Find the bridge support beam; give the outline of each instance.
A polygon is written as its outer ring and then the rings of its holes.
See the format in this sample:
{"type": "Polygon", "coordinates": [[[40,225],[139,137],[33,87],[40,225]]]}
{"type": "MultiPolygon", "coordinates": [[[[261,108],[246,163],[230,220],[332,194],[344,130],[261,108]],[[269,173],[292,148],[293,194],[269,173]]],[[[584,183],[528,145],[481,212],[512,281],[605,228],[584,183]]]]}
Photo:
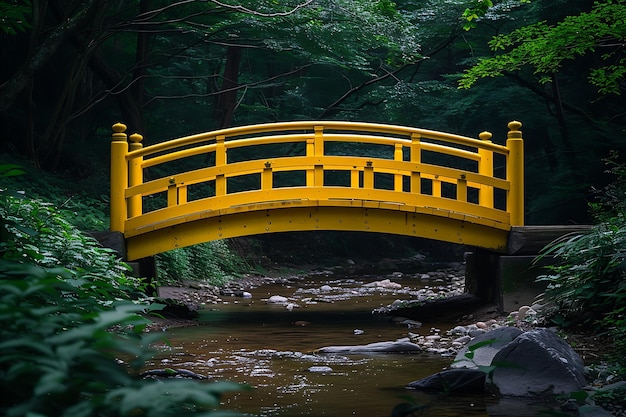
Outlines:
{"type": "Polygon", "coordinates": [[[523,305],[530,305],[545,289],[545,285],[536,282],[537,277],[548,272],[545,266],[554,264],[555,259],[548,255],[537,262],[536,258],[544,247],[553,241],[570,234],[583,233],[591,227],[587,225],[574,225],[566,226],[556,225],[554,226],[527,226],[513,227],[510,233],[506,253],[498,252],[477,248],[466,254],[466,291],[482,300],[487,304],[497,305],[501,312],[509,312],[517,309],[523,305]]]}

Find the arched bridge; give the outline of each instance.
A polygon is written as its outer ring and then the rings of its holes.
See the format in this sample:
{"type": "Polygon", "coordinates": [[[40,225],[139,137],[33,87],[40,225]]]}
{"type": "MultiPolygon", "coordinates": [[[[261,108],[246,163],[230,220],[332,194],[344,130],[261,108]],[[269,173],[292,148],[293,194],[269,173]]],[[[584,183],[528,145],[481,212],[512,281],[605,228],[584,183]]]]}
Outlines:
{"type": "Polygon", "coordinates": [[[176,248],[218,239],[275,232],[318,230],[366,231],[414,236],[504,251],[511,226],[522,226],[524,222],[523,141],[519,122],[510,122],[505,146],[493,143],[491,134],[485,131],[475,138],[409,127],[364,123],[328,121],[302,121],[236,127],[184,137],[143,147],[141,134],[127,136],[125,124],[113,125],[111,164],[111,230],[123,233],[126,242],[127,260],[135,260],[176,248]]]}

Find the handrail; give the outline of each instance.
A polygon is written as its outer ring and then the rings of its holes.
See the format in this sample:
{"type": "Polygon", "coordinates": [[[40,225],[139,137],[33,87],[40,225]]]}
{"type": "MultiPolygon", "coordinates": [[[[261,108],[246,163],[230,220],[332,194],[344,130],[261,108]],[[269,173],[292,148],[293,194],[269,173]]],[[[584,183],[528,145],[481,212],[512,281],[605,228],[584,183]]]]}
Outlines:
{"type": "Polygon", "coordinates": [[[126,126],[120,123],[113,125],[111,152],[111,230],[123,232],[127,236],[139,235],[143,229],[171,223],[170,219],[226,210],[231,208],[296,198],[305,201],[363,200],[392,204],[408,211],[429,208],[465,216],[468,220],[507,230],[524,224],[523,142],[519,122],[509,122],[506,146],[492,143],[490,132],[482,132],[477,139],[441,132],[402,126],[353,122],[325,121],[297,121],[236,127],[188,136],[144,147],[141,134],[126,135],[126,126]],[[264,158],[253,156],[240,161],[229,161],[229,151],[245,151],[257,145],[294,144],[297,155],[280,155],[264,158]],[[205,154],[204,165],[147,180],[156,175],[155,169],[205,154]],[[253,187],[234,191],[229,181],[253,176],[253,187]],[[277,185],[279,173],[301,177],[300,183],[285,186],[277,185]],[[348,143],[350,148],[339,154],[330,154],[324,145],[348,143]],[[211,188],[211,194],[195,198],[196,186],[211,188]],[[152,208],[144,200],[155,201],[158,194],[164,194],[162,205],[152,208]],[[330,184],[328,177],[334,175],[341,179],[341,184],[330,184]],[[360,145],[365,155],[356,155],[352,150],[360,145]],[[371,149],[371,145],[379,146],[378,153],[371,149]],[[381,155],[380,148],[388,151],[381,155]]]}

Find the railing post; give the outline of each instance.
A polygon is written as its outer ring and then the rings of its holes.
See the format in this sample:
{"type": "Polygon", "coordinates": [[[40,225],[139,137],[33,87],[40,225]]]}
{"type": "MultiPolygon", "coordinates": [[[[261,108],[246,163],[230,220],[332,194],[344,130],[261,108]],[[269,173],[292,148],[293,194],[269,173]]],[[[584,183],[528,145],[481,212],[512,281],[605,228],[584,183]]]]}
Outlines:
{"type": "MultiPolygon", "coordinates": [[[[143,183],[143,169],[142,165],[143,161],[143,156],[130,158],[128,162],[129,176],[129,188],[143,183]]],[[[142,194],[131,196],[128,202],[128,217],[130,218],[142,215],[142,194]]],[[[141,149],[143,146],[141,142],[144,139],[142,135],[136,133],[131,135],[127,138],[130,140],[129,147],[130,152],[141,149]]]]}
{"type": "MultiPolygon", "coordinates": [[[[413,165],[417,165],[421,164],[421,149],[420,142],[421,136],[417,133],[413,133],[411,137],[410,160],[413,165]]],[[[411,176],[411,182],[410,189],[411,193],[416,194],[421,194],[421,173],[415,170],[414,166],[411,176]]]]}
{"type": "Polygon", "coordinates": [[[509,131],[507,135],[507,140],[506,145],[509,150],[507,165],[507,179],[510,184],[509,195],[507,205],[507,210],[510,214],[510,221],[512,226],[520,226],[524,225],[524,149],[521,129],[522,123],[517,121],[513,121],[508,124],[509,131]]]}
{"type": "MultiPolygon", "coordinates": [[[[227,162],[225,142],[225,136],[216,136],[216,145],[215,156],[216,160],[215,165],[219,173],[219,169],[225,167],[227,162]]],[[[216,174],[215,195],[216,197],[225,196],[227,192],[226,187],[226,179],[224,174],[216,174]]]]}
{"type": "Polygon", "coordinates": [[[373,163],[371,160],[367,160],[364,168],[363,175],[363,188],[366,189],[373,189],[374,187],[374,172],[373,163]]]}
{"type": "Polygon", "coordinates": [[[127,209],[125,195],[125,191],[128,185],[128,165],[126,160],[126,156],[128,152],[128,145],[126,131],[127,126],[121,123],[117,123],[112,126],[113,133],[112,135],[111,150],[110,195],[110,230],[124,233],[125,229],[125,222],[127,218],[127,209]]]}
{"type": "MultiPolygon", "coordinates": [[[[399,192],[403,191],[403,174],[394,174],[394,191],[399,192]]],[[[394,161],[403,161],[403,149],[402,144],[396,143],[394,146],[394,161]]]]}
{"type": "MultiPolygon", "coordinates": [[[[318,187],[323,187],[324,183],[324,167],[323,162],[319,161],[324,154],[324,139],[323,134],[324,126],[315,126],[314,129],[313,156],[318,158],[314,166],[312,181],[313,179],[313,186],[318,187]]],[[[308,179],[307,177],[307,186],[312,186],[308,179]]]]}
{"type": "MultiPolygon", "coordinates": [[[[493,177],[494,173],[493,164],[493,151],[489,150],[490,149],[479,148],[478,153],[480,157],[478,171],[479,174],[490,177],[493,177]]],[[[494,191],[492,186],[481,184],[479,191],[479,205],[482,206],[492,208],[494,207],[494,191]]],[[[479,138],[486,143],[491,143],[492,134],[489,132],[483,132],[479,134],[479,138]]]]}
{"type": "Polygon", "coordinates": [[[270,161],[266,161],[264,165],[264,168],[261,175],[261,189],[264,191],[268,191],[272,189],[273,187],[273,176],[272,165],[270,161]]]}

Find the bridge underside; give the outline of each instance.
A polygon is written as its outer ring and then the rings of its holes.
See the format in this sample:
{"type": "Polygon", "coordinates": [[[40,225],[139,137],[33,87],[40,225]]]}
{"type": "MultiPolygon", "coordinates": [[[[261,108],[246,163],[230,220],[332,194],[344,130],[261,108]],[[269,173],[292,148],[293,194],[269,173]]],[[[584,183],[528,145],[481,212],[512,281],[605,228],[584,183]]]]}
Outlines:
{"type": "Polygon", "coordinates": [[[499,252],[506,252],[509,230],[505,226],[451,212],[428,208],[423,208],[418,211],[404,211],[401,206],[391,205],[387,208],[381,208],[382,203],[376,203],[376,207],[369,207],[363,202],[356,207],[353,201],[342,207],[317,205],[292,205],[285,201],[251,207],[237,207],[217,213],[209,211],[182,218],[170,223],[143,227],[141,231],[126,234],[127,260],[132,261],[174,249],[220,239],[280,232],[326,230],[372,232],[405,235],[479,247],[499,252]]]}

